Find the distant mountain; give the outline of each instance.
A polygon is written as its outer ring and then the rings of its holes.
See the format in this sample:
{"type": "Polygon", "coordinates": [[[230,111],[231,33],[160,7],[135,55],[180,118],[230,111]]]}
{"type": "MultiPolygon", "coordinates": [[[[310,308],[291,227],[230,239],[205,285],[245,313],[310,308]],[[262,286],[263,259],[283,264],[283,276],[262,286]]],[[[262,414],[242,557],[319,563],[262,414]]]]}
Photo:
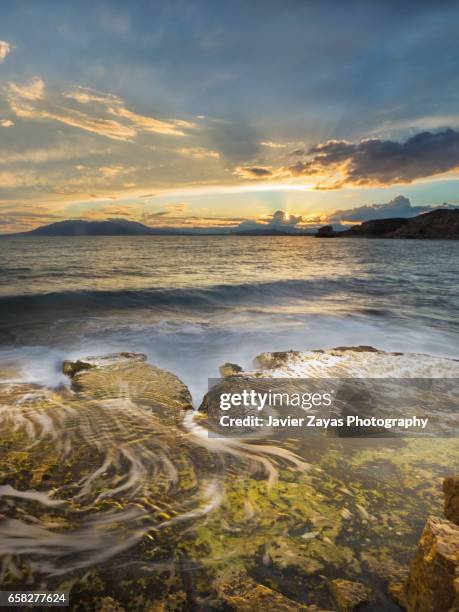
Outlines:
{"type": "Polygon", "coordinates": [[[391,218],[366,221],[345,231],[334,231],[332,226],[324,226],[318,230],[317,237],[394,238],[441,239],[459,239],[459,209],[438,209],[428,213],[424,213],[412,218],[391,218]]]}
{"type": "Polygon", "coordinates": [[[101,221],[67,220],[54,223],[37,228],[29,232],[25,232],[18,235],[37,236],[109,236],[132,235],[158,235],[171,234],[170,230],[159,228],[151,228],[141,223],[120,219],[113,220],[101,221]]]}
{"type": "Polygon", "coordinates": [[[301,232],[297,230],[286,231],[273,228],[244,230],[225,228],[197,228],[191,229],[150,227],[138,222],[121,219],[113,219],[104,221],[66,220],[39,227],[31,231],[13,235],[18,236],[91,236],[156,235],[230,235],[253,236],[280,236],[315,235],[311,233],[301,232]]]}

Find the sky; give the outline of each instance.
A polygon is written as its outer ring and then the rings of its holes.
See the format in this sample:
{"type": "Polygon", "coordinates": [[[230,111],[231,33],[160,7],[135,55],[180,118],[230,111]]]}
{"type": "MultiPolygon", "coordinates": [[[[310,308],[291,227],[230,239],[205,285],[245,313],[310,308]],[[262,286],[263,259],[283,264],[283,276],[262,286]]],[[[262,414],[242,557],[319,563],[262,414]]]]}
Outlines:
{"type": "Polygon", "coordinates": [[[458,2],[434,2],[294,0],[144,1],[104,0],[54,1],[14,0],[3,5],[0,23],[0,233],[23,231],[58,220],[126,218],[155,226],[178,227],[292,226],[305,228],[329,223],[347,223],[393,215],[412,216],[439,204],[459,204],[459,48],[457,44],[458,2]]]}

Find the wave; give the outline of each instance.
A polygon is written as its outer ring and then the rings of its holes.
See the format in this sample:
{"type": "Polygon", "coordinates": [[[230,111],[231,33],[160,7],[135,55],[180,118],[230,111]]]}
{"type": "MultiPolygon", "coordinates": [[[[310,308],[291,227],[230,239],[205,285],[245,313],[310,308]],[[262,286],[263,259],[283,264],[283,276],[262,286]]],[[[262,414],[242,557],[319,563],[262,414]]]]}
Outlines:
{"type": "Polygon", "coordinates": [[[84,290],[14,295],[0,297],[0,314],[6,313],[10,316],[18,313],[22,315],[33,310],[67,310],[103,308],[125,309],[146,307],[171,308],[221,308],[239,303],[250,303],[257,304],[286,299],[301,299],[352,290],[358,291],[360,283],[351,283],[324,278],[304,280],[282,280],[270,282],[213,285],[208,287],[159,289],[149,288],[138,290],[84,290]]]}

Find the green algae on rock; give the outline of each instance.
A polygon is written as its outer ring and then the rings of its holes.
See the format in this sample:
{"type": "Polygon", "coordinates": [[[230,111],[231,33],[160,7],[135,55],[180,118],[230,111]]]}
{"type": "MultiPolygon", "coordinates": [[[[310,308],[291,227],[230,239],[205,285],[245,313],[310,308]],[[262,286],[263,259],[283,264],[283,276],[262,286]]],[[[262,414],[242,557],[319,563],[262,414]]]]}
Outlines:
{"type": "MultiPolygon", "coordinates": [[[[271,601],[290,609],[334,609],[328,585],[335,578],[358,581],[363,571],[374,592],[374,605],[382,609],[391,604],[381,585],[389,572],[409,562],[426,514],[440,512],[442,478],[459,456],[457,440],[355,440],[317,437],[314,441],[297,436],[232,442],[209,438],[205,413],[192,412],[189,391],[176,376],[146,363],[144,355],[126,353],[94,358],[83,358],[75,369],[70,362],[72,388],[52,390],[24,383],[0,384],[0,419],[5,435],[0,441],[2,489],[0,531],[3,585],[10,587],[23,585],[69,589],[77,610],[101,608],[133,610],[237,609],[247,592],[253,592],[254,606],[271,601]]],[[[332,368],[355,377],[358,368],[383,374],[416,366],[418,371],[435,372],[440,361],[360,349],[281,354],[269,375],[295,376],[306,370],[309,376],[330,376],[332,368]]],[[[232,366],[228,373],[235,382],[266,374],[265,370],[244,371],[232,366]]],[[[452,374],[457,366],[443,359],[444,372],[452,374]]]]}

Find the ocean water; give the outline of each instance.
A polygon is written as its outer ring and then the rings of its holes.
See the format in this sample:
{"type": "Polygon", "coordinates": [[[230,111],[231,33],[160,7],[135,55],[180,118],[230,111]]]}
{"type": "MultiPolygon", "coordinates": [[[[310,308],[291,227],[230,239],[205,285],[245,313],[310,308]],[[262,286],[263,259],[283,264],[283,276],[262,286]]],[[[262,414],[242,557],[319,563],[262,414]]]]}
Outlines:
{"type": "Polygon", "coordinates": [[[64,381],[61,371],[62,359],[121,350],[143,351],[151,362],[176,372],[191,389],[196,404],[207,388],[207,378],[218,376],[218,366],[229,360],[248,367],[253,357],[261,351],[295,349],[302,350],[364,344],[391,351],[428,353],[436,356],[459,357],[459,310],[458,297],[459,243],[452,241],[318,239],[307,237],[228,237],[194,236],[186,237],[94,237],[0,238],[0,360],[19,361],[23,379],[52,385],[64,381]]]}

